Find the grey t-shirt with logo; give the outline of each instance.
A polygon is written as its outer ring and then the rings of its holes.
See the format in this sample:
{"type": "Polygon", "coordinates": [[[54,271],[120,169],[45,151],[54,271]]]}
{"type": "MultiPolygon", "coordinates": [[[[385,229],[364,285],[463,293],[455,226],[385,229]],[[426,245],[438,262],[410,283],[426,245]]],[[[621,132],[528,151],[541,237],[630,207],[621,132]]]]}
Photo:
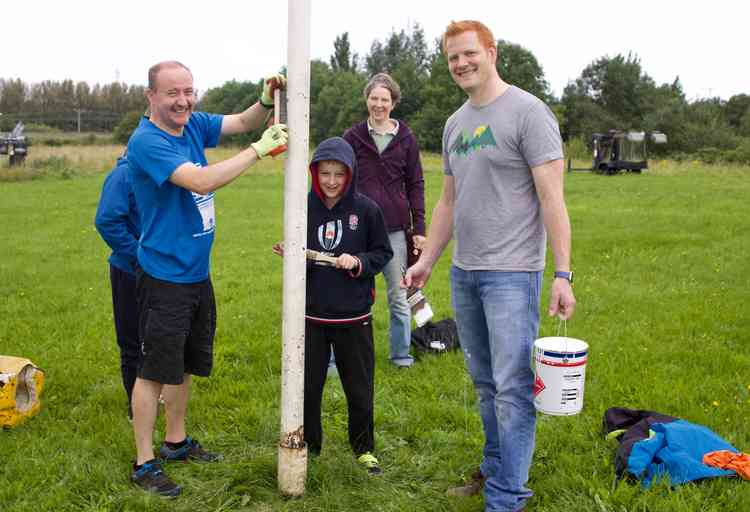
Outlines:
{"type": "Polygon", "coordinates": [[[530,168],[564,157],[557,120],[547,105],[534,96],[513,85],[490,104],[480,107],[472,106],[468,101],[447,120],[443,135],[443,162],[445,175],[454,176],[455,194],[453,235],[455,240],[453,263],[462,270],[543,271],[545,260],[546,238],[539,201],[530,168]]]}

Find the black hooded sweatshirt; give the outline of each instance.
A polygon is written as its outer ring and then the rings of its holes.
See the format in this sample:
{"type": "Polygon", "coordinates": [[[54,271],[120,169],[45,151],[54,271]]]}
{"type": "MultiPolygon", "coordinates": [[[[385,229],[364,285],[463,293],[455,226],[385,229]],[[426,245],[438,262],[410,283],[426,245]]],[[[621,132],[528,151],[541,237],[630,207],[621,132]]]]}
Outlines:
{"type": "Polygon", "coordinates": [[[393,256],[383,216],[376,203],[362,194],[356,192],[356,170],[354,153],[349,143],[339,136],[324,140],[316,149],[309,167],[312,178],[312,185],[308,197],[308,214],[307,247],[331,256],[339,256],[345,252],[358,259],[359,265],[351,271],[344,270],[310,261],[307,265],[307,286],[306,319],[318,323],[346,325],[363,321],[370,317],[375,297],[375,285],[374,276],[379,273],[393,256]],[[343,163],[349,172],[345,190],[338,202],[330,210],[325,204],[318,177],[318,163],[325,160],[333,160],[343,163]]]}

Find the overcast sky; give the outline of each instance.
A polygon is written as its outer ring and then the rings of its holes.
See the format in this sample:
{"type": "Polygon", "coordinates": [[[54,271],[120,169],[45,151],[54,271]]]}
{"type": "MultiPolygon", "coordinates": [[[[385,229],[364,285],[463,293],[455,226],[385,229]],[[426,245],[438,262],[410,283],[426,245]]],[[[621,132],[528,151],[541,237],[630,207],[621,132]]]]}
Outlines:
{"type": "MultiPolygon", "coordinates": [[[[364,57],[374,39],[385,40],[389,33],[419,22],[430,42],[439,37],[450,20],[479,19],[489,26],[496,37],[521,45],[536,55],[555,94],[559,96],[568,82],[575,79],[587,65],[601,56],[634,53],[640,57],[643,70],[659,84],[671,82],[679,75],[688,100],[717,96],[726,99],[737,93],[750,93],[750,78],[748,24],[750,9],[745,1],[715,0],[706,2],[624,0],[617,2],[582,0],[559,2],[484,0],[463,1],[421,0],[311,0],[311,57],[329,60],[335,37],[348,30],[353,50],[364,57]]],[[[117,2],[19,0],[15,10],[9,0],[3,2],[0,43],[0,78],[20,78],[28,83],[68,79],[98,83],[122,82],[145,85],[148,66],[160,60],[179,59],[193,70],[197,89],[204,91],[233,79],[254,81],[284,66],[287,53],[287,0],[254,0],[234,3],[222,0],[167,2],[161,0],[117,2]]]]}

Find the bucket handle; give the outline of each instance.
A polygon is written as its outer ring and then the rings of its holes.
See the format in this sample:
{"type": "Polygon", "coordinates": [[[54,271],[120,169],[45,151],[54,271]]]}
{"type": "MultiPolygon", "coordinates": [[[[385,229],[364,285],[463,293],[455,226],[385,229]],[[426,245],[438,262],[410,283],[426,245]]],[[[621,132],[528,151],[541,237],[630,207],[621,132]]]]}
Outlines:
{"type": "Polygon", "coordinates": [[[567,362],[568,358],[566,356],[568,353],[568,348],[567,325],[567,320],[560,319],[558,322],[556,334],[559,338],[561,329],[563,334],[562,336],[564,341],[563,362],[567,362]]]}

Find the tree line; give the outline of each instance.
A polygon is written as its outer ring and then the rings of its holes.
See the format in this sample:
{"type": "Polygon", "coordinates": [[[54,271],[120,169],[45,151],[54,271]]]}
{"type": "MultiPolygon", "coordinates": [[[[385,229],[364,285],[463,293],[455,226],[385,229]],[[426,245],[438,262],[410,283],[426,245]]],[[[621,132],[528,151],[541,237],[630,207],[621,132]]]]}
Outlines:
{"type": "MultiPolygon", "coordinates": [[[[531,51],[517,44],[498,39],[498,72],[504,80],[524,89],[547,102],[557,116],[564,140],[578,143],[568,147],[589,148],[592,135],[613,129],[662,132],[668,135],[669,144],[650,148],[653,153],[678,157],[698,157],[708,161],[726,160],[750,163],[750,94],[738,94],[727,100],[712,98],[688,101],[678,76],[670,83],[658,84],[643,70],[639,58],[633,54],[600,57],[584,68],[578,78],[567,85],[559,99],[553,95],[541,65],[531,51]]],[[[391,74],[402,87],[402,99],[392,115],[405,121],[414,131],[422,148],[431,151],[440,151],[443,127],[446,119],[466,100],[466,95],[453,83],[439,38],[429,44],[420,25],[392,32],[384,40],[375,40],[364,58],[352,52],[347,31],[335,38],[333,52],[328,61],[315,60],[311,63],[310,128],[312,142],[316,144],[327,137],[341,134],[350,126],[368,116],[362,91],[369,77],[382,70],[391,74]]],[[[261,82],[228,82],[224,86],[209,90],[200,102],[203,110],[220,112],[239,111],[258,99],[261,82]]]]}
{"type": "Polygon", "coordinates": [[[75,82],[71,80],[55,81],[45,81],[38,83],[28,84],[20,79],[0,79],[0,127],[0,131],[9,131],[18,119],[27,124],[32,123],[41,124],[64,130],[77,130],[81,119],[85,122],[84,129],[90,131],[111,131],[122,119],[125,114],[137,110],[144,111],[146,107],[145,87],[115,82],[103,85],[97,84],[92,86],[83,81],[75,82]]]}
{"type": "MultiPolygon", "coordinates": [[[[593,133],[614,129],[665,132],[669,139],[669,144],[652,148],[658,153],[676,156],[695,155],[706,160],[732,160],[750,162],[750,94],[738,94],[727,100],[712,98],[688,101],[678,76],[670,83],[658,84],[646,73],[636,55],[602,56],[585,67],[578,78],[568,84],[559,98],[553,95],[540,64],[531,51],[515,43],[499,39],[497,68],[503,79],[526,90],[547,102],[558,117],[563,137],[573,147],[583,148],[589,144],[593,133]]],[[[420,25],[415,24],[373,42],[368,53],[362,56],[352,52],[348,31],[336,36],[330,59],[311,61],[310,122],[311,141],[316,144],[327,137],[342,134],[345,129],[368,116],[362,91],[369,77],[381,71],[391,74],[402,87],[402,99],[392,115],[405,121],[414,131],[422,148],[431,151],[440,151],[443,123],[467,98],[451,79],[439,39],[429,43],[420,25]]],[[[78,109],[104,110],[122,115],[130,111],[114,135],[125,141],[145,108],[143,87],[115,83],[91,88],[83,82],[45,82],[28,86],[19,80],[0,80],[0,112],[60,112],[78,109]]],[[[258,100],[262,83],[231,81],[205,92],[197,108],[211,112],[238,112],[258,100]]],[[[259,132],[235,137],[234,141],[241,144],[258,137],[259,132]]]]}

